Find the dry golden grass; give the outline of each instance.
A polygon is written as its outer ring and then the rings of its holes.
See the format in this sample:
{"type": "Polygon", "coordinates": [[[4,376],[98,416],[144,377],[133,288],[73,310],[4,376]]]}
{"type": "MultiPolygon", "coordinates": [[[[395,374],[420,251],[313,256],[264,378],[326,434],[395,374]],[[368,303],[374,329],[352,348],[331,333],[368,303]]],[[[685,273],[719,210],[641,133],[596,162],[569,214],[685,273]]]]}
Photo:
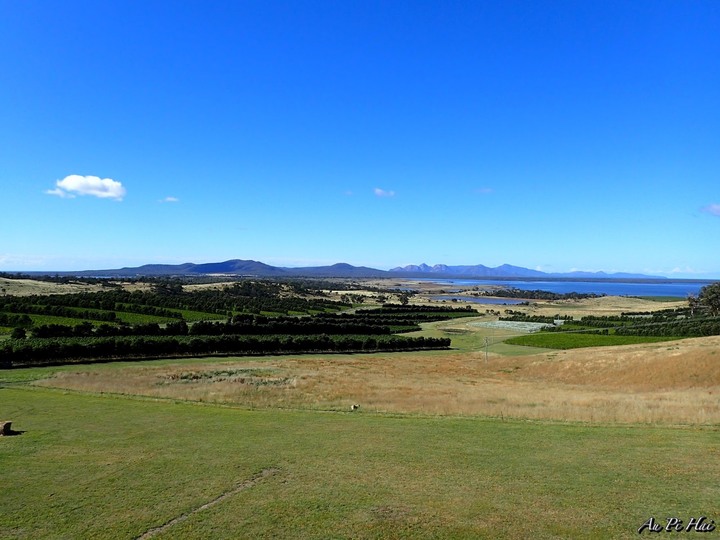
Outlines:
{"type": "Polygon", "coordinates": [[[82,292],[95,292],[103,289],[98,285],[93,285],[78,283],[60,284],[29,279],[14,279],[0,278],[0,290],[5,290],[4,294],[21,296],[53,294],[62,294],[82,292]]]}
{"type": "Polygon", "coordinates": [[[526,356],[505,357],[490,353],[487,364],[483,352],[404,353],[365,355],[339,355],[222,359],[157,365],[77,367],[37,384],[83,391],[137,394],[146,396],[236,404],[247,407],[346,410],[353,404],[361,404],[361,411],[439,415],[476,415],[566,421],[613,423],[720,424],[720,336],[653,344],[548,352],[526,356]]]}
{"type": "Polygon", "coordinates": [[[556,314],[568,314],[578,318],[589,315],[603,316],[612,315],[618,315],[624,312],[634,312],[655,311],[665,309],[673,309],[687,306],[687,301],[680,299],[675,302],[659,302],[638,298],[615,296],[598,297],[579,300],[570,300],[535,302],[530,306],[518,308],[509,306],[513,309],[537,315],[552,316],[556,314]]]}
{"type": "Polygon", "coordinates": [[[230,279],[229,279],[226,281],[221,281],[206,283],[191,283],[183,285],[183,290],[187,292],[202,290],[220,290],[239,281],[230,279]]]}
{"type": "MultiPolygon", "coordinates": [[[[29,279],[9,279],[0,277],[0,291],[5,290],[0,294],[21,296],[38,295],[66,294],[84,292],[95,292],[107,290],[100,285],[77,282],[65,283],[55,283],[29,279]]],[[[141,290],[150,290],[152,285],[145,283],[116,282],[126,290],[130,291],[141,290]]]]}

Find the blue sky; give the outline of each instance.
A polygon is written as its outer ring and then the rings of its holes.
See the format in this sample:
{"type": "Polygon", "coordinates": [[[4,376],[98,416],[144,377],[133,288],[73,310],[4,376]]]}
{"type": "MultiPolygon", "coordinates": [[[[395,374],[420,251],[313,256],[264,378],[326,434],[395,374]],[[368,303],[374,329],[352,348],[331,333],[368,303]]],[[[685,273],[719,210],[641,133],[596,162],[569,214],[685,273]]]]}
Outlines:
{"type": "Polygon", "coordinates": [[[408,264],[511,264],[555,272],[577,269],[652,273],[677,277],[720,277],[720,1],[510,1],[292,1],[0,1],[0,270],[81,270],[155,263],[210,262],[240,257],[288,267],[342,262],[384,268],[408,264]]]}

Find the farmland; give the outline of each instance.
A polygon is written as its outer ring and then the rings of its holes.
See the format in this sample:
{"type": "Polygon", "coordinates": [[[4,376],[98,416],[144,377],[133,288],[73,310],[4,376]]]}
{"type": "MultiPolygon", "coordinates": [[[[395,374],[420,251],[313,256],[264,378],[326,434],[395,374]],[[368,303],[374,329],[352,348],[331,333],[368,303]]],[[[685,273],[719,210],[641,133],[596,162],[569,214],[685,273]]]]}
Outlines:
{"type": "Polygon", "coordinates": [[[577,319],[571,316],[555,316],[556,318],[506,310],[509,316],[501,318],[501,322],[538,324],[541,333],[515,337],[506,340],[512,344],[558,349],[624,345],[674,340],[683,337],[692,337],[720,335],[720,316],[709,312],[697,313],[688,306],[657,310],[650,312],[627,312],[611,315],[587,315],[577,319]]]}
{"type": "MultiPolygon", "coordinates": [[[[341,327],[352,312],[353,324],[376,326],[389,323],[403,338],[452,339],[451,349],[347,354],[228,355],[37,367],[0,370],[0,419],[13,420],[16,436],[0,438],[4,488],[0,493],[4,517],[0,538],[329,538],[631,538],[648,518],[707,516],[717,522],[720,478],[713,456],[719,456],[720,336],[698,337],[602,347],[552,349],[507,343],[520,332],[512,326],[494,325],[500,315],[480,309],[469,314],[413,298],[408,306],[385,308],[370,303],[371,290],[363,304],[330,309],[333,304],[312,305],[325,325],[341,327]]],[[[550,314],[620,316],[623,312],[677,308],[664,302],[610,298],[528,306],[525,315],[550,314]]],[[[285,307],[277,303],[264,309],[273,316],[232,309],[238,328],[227,317],[202,319],[194,308],[195,320],[172,318],[165,324],[199,324],[203,332],[240,332],[245,323],[285,325],[304,317],[280,313],[285,307]]],[[[355,292],[339,291],[316,299],[326,302],[355,292]]]]}
{"type": "Polygon", "coordinates": [[[447,348],[451,344],[448,338],[406,337],[395,334],[420,329],[417,323],[474,315],[474,310],[467,308],[387,304],[371,309],[359,309],[350,314],[351,303],[324,299],[322,290],[309,288],[300,283],[283,284],[265,281],[244,281],[213,290],[184,291],[181,282],[158,283],[152,291],[128,291],[121,289],[112,291],[48,296],[32,295],[22,297],[6,296],[0,301],[0,321],[5,327],[5,334],[12,326],[11,339],[0,344],[0,360],[5,368],[82,361],[188,356],[204,354],[252,354],[322,352],[366,352],[447,348]]]}

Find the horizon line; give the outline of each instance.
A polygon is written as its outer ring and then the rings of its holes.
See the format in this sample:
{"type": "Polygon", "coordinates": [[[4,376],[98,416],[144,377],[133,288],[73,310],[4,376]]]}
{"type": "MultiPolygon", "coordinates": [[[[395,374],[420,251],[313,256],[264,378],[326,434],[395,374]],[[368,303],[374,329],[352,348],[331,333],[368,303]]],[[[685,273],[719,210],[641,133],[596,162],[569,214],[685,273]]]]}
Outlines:
{"type": "MultiPolygon", "coordinates": [[[[720,279],[710,273],[692,273],[678,272],[674,275],[666,275],[655,273],[624,271],[588,270],[549,271],[519,266],[506,263],[493,267],[482,264],[448,264],[440,263],[432,266],[425,263],[400,266],[381,265],[377,267],[341,262],[329,264],[304,265],[281,263],[270,264],[254,259],[246,259],[233,258],[220,261],[214,261],[197,263],[188,261],[180,263],[147,263],[136,266],[125,265],[114,268],[100,268],[61,270],[55,269],[51,270],[35,269],[14,270],[0,269],[0,273],[11,274],[32,274],[42,276],[50,276],[54,274],[66,274],[107,271],[140,268],[148,266],[179,266],[187,264],[193,265],[220,264],[232,261],[238,261],[253,262],[276,268],[292,270],[302,268],[321,268],[339,265],[348,265],[354,268],[362,267],[391,274],[403,272],[399,269],[408,266],[419,266],[424,265],[430,268],[441,265],[449,268],[458,267],[474,267],[481,266],[492,270],[510,266],[533,272],[541,272],[543,276],[477,276],[456,274],[452,277],[466,277],[472,279],[481,279],[485,277],[522,279],[550,277],[602,278],[606,277],[611,278],[619,274],[634,275],[641,279],[716,281],[720,279]],[[598,277],[591,274],[603,274],[598,277]],[[589,274],[578,276],[573,274],[589,274]]],[[[419,271],[407,270],[406,273],[425,274],[448,274],[440,271],[419,271]]]]}

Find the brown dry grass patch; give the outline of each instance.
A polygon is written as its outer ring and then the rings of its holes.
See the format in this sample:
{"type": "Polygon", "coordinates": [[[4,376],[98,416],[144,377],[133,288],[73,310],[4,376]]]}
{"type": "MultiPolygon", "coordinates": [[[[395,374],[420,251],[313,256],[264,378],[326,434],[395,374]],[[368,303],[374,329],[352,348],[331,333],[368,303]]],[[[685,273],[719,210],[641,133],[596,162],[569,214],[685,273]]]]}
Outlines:
{"type": "MultiPolygon", "coordinates": [[[[60,283],[56,283],[31,279],[10,279],[0,277],[0,290],[5,290],[0,295],[12,295],[19,296],[42,295],[67,294],[87,292],[95,292],[108,290],[100,285],[80,282],[60,283]]],[[[122,286],[126,290],[131,291],[139,290],[146,291],[151,289],[151,284],[145,283],[134,283],[118,281],[116,283],[122,286]]]]}
{"type": "Polygon", "coordinates": [[[64,294],[82,292],[96,292],[102,290],[102,286],[80,283],[70,283],[66,284],[47,282],[30,279],[9,279],[0,277],[0,289],[4,290],[3,294],[20,296],[37,295],[64,294]]]}
{"type": "Polygon", "coordinates": [[[549,352],[521,357],[505,357],[491,354],[486,363],[482,352],[403,353],[395,354],[304,356],[223,359],[155,365],[149,364],[125,367],[89,366],[62,372],[38,384],[82,391],[122,393],[164,398],[235,404],[246,407],[348,410],[353,403],[361,404],[361,411],[434,415],[476,415],[551,420],[611,423],[720,424],[720,336],[653,344],[549,352]]]}
{"type": "Polygon", "coordinates": [[[538,315],[551,316],[558,314],[569,314],[577,318],[591,315],[600,316],[619,315],[624,312],[637,312],[654,311],[666,309],[673,309],[687,306],[687,301],[682,299],[672,302],[660,302],[639,298],[616,296],[597,297],[578,300],[569,300],[534,302],[528,307],[518,308],[510,305],[512,309],[538,315]]]}

